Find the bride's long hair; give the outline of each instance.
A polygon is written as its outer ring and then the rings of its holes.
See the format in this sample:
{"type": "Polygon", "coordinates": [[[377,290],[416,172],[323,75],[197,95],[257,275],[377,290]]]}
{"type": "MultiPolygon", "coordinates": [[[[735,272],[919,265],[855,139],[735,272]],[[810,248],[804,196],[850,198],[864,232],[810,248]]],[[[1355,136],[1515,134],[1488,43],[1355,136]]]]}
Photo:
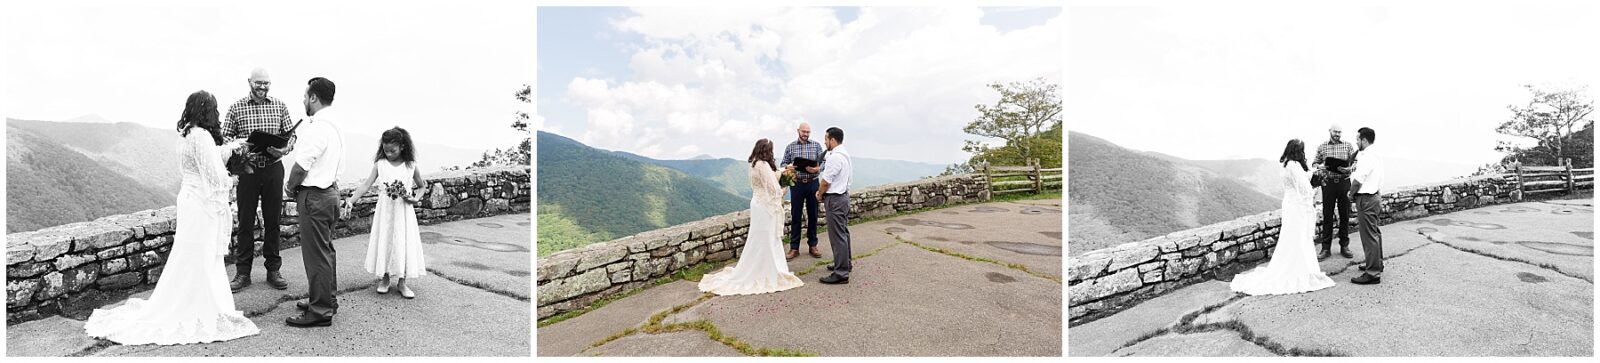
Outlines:
{"type": "Polygon", "coordinates": [[[751,154],[747,160],[753,168],[758,161],[765,161],[773,171],[777,171],[774,161],[773,143],[769,140],[764,138],[756,142],[751,154]]]}
{"type": "Polygon", "coordinates": [[[208,92],[202,90],[195,92],[188,96],[185,108],[177,124],[177,129],[181,135],[186,137],[191,129],[197,126],[207,131],[212,137],[216,145],[224,144],[220,130],[218,106],[216,99],[208,92]]]}
{"type": "Polygon", "coordinates": [[[1282,155],[1279,160],[1282,165],[1287,166],[1288,161],[1293,161],[1298,162],[1304,171],[1309,171],[1306,160],[1304,148],[1304,143],[1298,139],[1293,139],[1288,142],[1282,155]]]}

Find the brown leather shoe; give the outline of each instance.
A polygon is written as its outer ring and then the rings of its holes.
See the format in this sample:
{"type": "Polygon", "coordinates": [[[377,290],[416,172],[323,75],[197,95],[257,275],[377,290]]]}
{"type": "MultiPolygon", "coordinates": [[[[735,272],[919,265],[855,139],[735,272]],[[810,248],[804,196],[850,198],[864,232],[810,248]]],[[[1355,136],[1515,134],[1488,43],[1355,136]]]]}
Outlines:
{"type": "Polygon", "coordinates": [[[798,255],[798,249],[790,249],[786,254],[786,260],[791,260],[797,257],[798,255]]]}
{"type": "Polygon", "coordinates": [[[272,288],[280,290],[284,290],[288,288],[288,283],[279,272],[275,271],[271,271],[267,273],[266,281],[272,288]]]}
{"type": "Polygon", "coordinates": [[[234,278],[230,283],[230,288],[232,292],[238,292],[251,285],[250,274],[246,273],[247,274],[237,274],[234,278]]]}
{"type": "Polygon", "coordinates": [[[822,255],[819,250],[815,247],[810,247],[809,252],[810,256],[814,258],[820,258],[823,256],[822,255]]]}

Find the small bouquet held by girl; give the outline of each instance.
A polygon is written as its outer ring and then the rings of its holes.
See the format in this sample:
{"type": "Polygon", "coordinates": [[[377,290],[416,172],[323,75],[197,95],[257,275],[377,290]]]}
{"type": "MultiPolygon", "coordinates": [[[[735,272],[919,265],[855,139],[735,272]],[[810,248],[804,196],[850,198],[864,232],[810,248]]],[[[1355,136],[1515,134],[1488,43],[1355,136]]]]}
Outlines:
{"type": "Polygon", "coordinates": [[[385,190],[377,199],[375,210],[371,218],[371,229],[365,262],[365,269],[381,279],[376,286],[376,293],[385,294],[391,289],[390,277],[398,278],[398,283],[393,286],[407,299],[415,298],[416,294],[406,283],[408,279],[422,276],[426,273],[419,228],[414,207],[418,200],[418,191],[423,182],[415,163],[415,153],[413,143],[407,131],[398,127],[383,132],[371,174],[357,188],[353,197],[358,199],[366,194],[375,184],[385,190]]]}
{"type": "Polygon", "coordinates": [[[411,189],[403,181],[395,180],[384,184],[387,196],[392,199],[397,199],[414,204],[417,202],[411,189]]]}

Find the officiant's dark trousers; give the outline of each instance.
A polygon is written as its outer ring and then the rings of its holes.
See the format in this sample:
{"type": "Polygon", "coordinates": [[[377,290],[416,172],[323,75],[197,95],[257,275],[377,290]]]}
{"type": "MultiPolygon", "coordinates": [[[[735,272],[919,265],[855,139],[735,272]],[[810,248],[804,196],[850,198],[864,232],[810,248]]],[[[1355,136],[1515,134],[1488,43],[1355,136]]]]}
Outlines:
{"type": "Polygon", "coordinates": [[[791,206],[789,236],[791,250],[797,250],[799,246],[802,226],[804,228],[808,246],[813,247],[818,246],[817,227],[817,222],[819,210],[819,201],[815,195],[821,183],[814,177],[809,183],[798,183],[791,187],[791,206]],[[802,209],[806,218],[804,224],[801,223],[802,209]]]}
{"type": "Polygon", "coordinates": [[[311,312],[323,316],[330,316],[336,312],[338,305],[334,293],[337,287],[336,272],[336,254],[333,244],[334,225],[338,218],[339,210],[339,194],[336,184],[327,188],[301,187],[297,192],[296,198],[300,233],[300,246],[308,280],[309,291],[308,304],[311,312]]]}
{"type": "Polygon", "coordinates": [[[850,236],[848,228],[849,197],[847,192],[838,194],[824,194],[824,200],[826,207],[826,219],[828,227],[828,235],[833,255],[834,274],[848,278],[853,265],[851,259],[850,236]]]}
{"type": "Polygon", "coordinates": [[[1374,276],[1380,276],[1384,270],[1383,259],[1383,249],[1382,232],[1378,225],[1379,214],[1381,207],[1381,197],[1375,194],[1357,194],[1355,198],[1358,211],[1358,221],[1360,229],[1360,233],[1367,272],[1374,276]]]}
{"type": "Polygon", "coordinates": [[[1349,220],[1352,213],[1352,202],[1350,195],[1351,182],[1349,178],[1342,178],[1340,182],[1327,184],[1322,187],[1322,213],[1321,234],[1318,239],[1321,244],[1322,250],[1330,250],[1334,236],[1334,230],[1337,226],[1337,234],[1341,250],[1347,249],[1350,242],[1349,220]]]}
{"type": "Polygon", "coordinates": [[[282,162],[276,162],[266,167],[257,170],[252,174],[239,175],[236,198],[239,210],[237,214],[238,230],[233,253],[237,274],[241,276],[249,276],[252,270],[255,253],[253,232],[256,227],[257,211],[258,205],[261,213],[263,233],[263,243],[261,250],[266,271],[277,272],[282,264],[280,249],[280,223],[283,201],[284,168],[282,162]]]}

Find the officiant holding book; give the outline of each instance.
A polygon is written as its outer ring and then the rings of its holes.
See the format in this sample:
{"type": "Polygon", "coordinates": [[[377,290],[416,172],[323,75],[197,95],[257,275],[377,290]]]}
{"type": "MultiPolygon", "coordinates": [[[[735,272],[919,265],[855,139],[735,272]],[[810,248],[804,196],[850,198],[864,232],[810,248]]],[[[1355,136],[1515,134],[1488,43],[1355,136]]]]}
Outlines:
{"type": "Polygon", "coordinates": [[[790,247],[785,256],[788,261],[798,257],[802,226],[806,229],[804,237],[809,247],[809,255],[819,259],[822,255],[818,249],[817,225],[819,201],[816,195],[819,187],[818,175],[821,171],[821,158],[824,149],[822,144],[809,138],[811,131],[809,123],[801,123],[797,130],[798,138],[786,146],[780,165],[795,175],[795,184],[790,189],[791,210],[789,228],[790,247]],[[805,218],[803,225],[801,219],[803,211],[805,218]]]}
{"type": "Polygon", "coordinates": [[[293,148],[291,139],[287,139],[293,127],[289,110],[285,103],[268,95],[272,82],[265,69],[258,68],[252,71],[247,81],[250,88],[248,96],[232,104],[227,110],[222,126],[222,135],[228,139],[245,139],[249,141],[229,163],[229,171],[239,177],[236,190],[238,231],[233,254],[237,272],[230,284],[232,291],[237,292],[251,285],[254,256],[253,230],[256,226],[258,206],[264,230],[261,252],[266,272],[265,280],[268,285],[279,290],[287,289],[288,284],[279,272],[282,262],[280,255],[280,222],[283,202],[284,168],[279,159],[293,148]]]}
{"type": "Polygon", "coordinates": [[[1336,123],[1329,127],[1329,140],[1318,147],[1312,166],[1321,182],[1322,190],[1322,228],[1317,240],[1321,246],[1317,258],[1323,260],[1331,256],[1331,244],[1336,235],[1339,240],[1340,256],[1346,258],[1354,258],[1349,249],[1350,237],[1349,222],[1352,212],[1351,188],[1349,164],[1354,159],[1355,147],[1349,143],[1341,140],[1342,127],[1336,123]],[[1338,231],[1337,235],[1333,234],[1336,226],[1338,231]]]}

